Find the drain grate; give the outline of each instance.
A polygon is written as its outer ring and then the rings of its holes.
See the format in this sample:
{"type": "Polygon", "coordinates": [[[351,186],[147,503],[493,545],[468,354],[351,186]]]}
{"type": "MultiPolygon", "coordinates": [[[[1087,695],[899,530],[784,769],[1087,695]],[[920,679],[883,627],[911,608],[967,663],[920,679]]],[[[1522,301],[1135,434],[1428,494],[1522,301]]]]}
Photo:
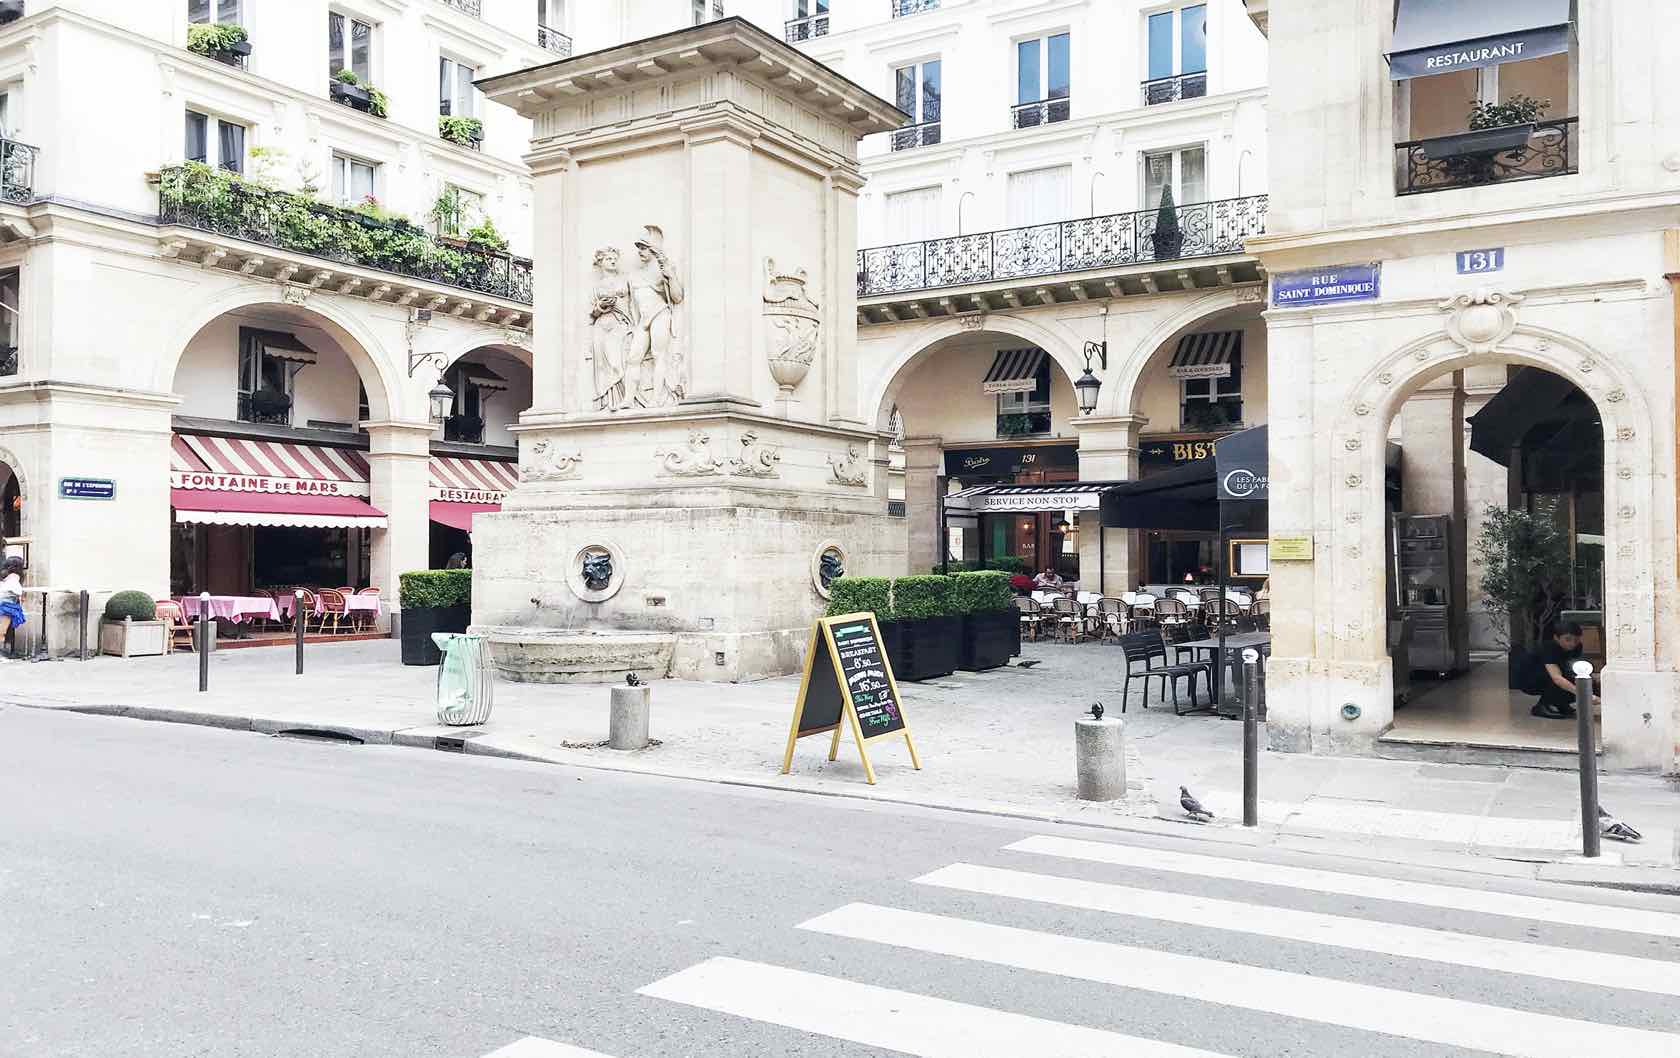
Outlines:
{"type": "Polygon", "coordinates": [[[363,739],[341,731],[309,728],[292,728],[275,732],[275,737],[295,739],[305,741],[350,745],[364,745],[363,739]]]}

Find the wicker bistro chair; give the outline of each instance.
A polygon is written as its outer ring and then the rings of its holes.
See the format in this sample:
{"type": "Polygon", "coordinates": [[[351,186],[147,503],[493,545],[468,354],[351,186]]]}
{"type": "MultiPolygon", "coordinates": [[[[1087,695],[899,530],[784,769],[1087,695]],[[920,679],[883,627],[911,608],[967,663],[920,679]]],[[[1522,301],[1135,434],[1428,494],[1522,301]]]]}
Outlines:
{"type": "Polygon", "coordinates": [[[195,634],[193,625],[186,620],[184,609],[181,603],[173,599],[156,599],[155,604],[157,620],[164,621],[169,653],[184,647],[189,651],[195,650],[195,634]]]}
{"type": "Polygon", "coordinates": [[[1191,612],[1184,602],[1177,598],[1162,598],[1155,603],[1155,613],[1160,632],[1167,638],[1175,640],[1182,639],[1190,624],[1191,612]]]}
{"type": "MultiPolygon", "coordinates": [[[[371,611],[359,610],[352,615],[356,628],[366,630],[373,627],[377,622],[379,615],[377,611],[371,611]]],[[[359,597],[372,597],[376,599],[380,596],[381,592],[378,587],[368,587],[352,593],[359,597]]]]}
{"type": "Polygon", "coordinates": [[[299,609],[294,612],[294,620],[297,612],[301,611],[305,625],[305,632],[309,631],[311,621],[315,622],[318,630],[320,625],[320,604],[318,596],[314,590],[304,587],[294,589],[295,606],[299,609]],[[296,592],[302,592],[301,598],[296,597],[296,592]]]}
{"type": "Polygon", "coordinates": [[[330,624],[333,633],[338,632],[342,624],[348,624],[348,612],[343,591],[331,588],[322,588],[318,593],[317,613],[320,621],[319,628],[325,631],[330,624]]]}
{"type": "Polygon", "coordinates": [[[1134,629],[1151,626],[1157,622],[1155,607],[1158,598],[1148,593],[1139,592],[1135,593],[1125,593],[1120,597],[1128,609],[1128,619],[1130,627],[1134,629]]]}
{"type": "Polygon", "coordinates": [[[1028,596],[1019,596],[1014,599],[1014,603],[1018,611],[1021,627],[1031,641],[1036,641],[1039,637],[1039,633],[1044,617],[1041,607],[1037,601],[1028,596]]]}
{"type": "Polygon", "coordinates": [[[1084,634],[1084,617],[1081,608],[1075,599],[1064,595],[1052,599],[1051,614],[1058,636],[1065,638],[1070,642],[1077,642],[1084,634]]]}
{"type": "Polygon", "coordinates": [[[1128,620],[1126,606],[1121,599],[1103,597],[1096,603],[1096,616],[1099,641],[1112,637],[1117,640],[1128,631],[1128,620]]]}
{"type": "Polygon", "coordinates": [[[1211,695],[1211,665],[1202,662],[1168,664],[1165,640],[1159,630],[1128,633],[1119,640],[1125,656],[1126,667],[1122,693],[1122,710],[1124,714],[1131,679],[1138,678],[1143,681],[1143,708],[1148,709],[1150,679],[1161,682],[1161,699],[1171,696],[1175,715],[1183,715],[1177,696],[1178,680],[1187,680],[1191,707],[1196,707],[1195,689],[1198,678],[1205,682],[1211,695]]]}
{"type": "Polygon", "coordinates": [[[1270,630],[1270,599],[1258,599],[1253,604],[1250,614],[1255,626],[1256,630],[1270,630]]]}

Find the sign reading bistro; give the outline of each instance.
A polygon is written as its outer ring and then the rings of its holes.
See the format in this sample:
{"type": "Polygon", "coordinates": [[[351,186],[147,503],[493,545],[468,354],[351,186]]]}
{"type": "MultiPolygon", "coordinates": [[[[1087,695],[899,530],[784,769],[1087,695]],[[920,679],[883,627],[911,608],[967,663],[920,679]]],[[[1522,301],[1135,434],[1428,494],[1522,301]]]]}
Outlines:
{"type": "Polygon", "coordinates": [[[190,471],[170,471],[170,488],[182,489],[255,492],[259,493],[365,497],[371,492],[368,483],[321,479],[274,477],[190,471]]]}

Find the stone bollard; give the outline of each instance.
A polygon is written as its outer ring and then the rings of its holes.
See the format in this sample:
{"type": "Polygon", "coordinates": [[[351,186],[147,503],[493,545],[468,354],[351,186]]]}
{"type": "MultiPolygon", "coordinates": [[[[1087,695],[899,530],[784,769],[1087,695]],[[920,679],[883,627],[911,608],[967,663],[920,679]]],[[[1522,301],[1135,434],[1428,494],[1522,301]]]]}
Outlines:
{"type": "Polygon", "coordinates": [[[1084,717],[1075,721],[1077,792],[1078,799],[1092,801],[1110,801],[1122,798],[1127,793],[1124,757],[1124,722],[1117,719],[1096,719],[1084,717]]]}
{"type": "Polygon", "coordinates": [[[649,742],[651,688],[647,686],[613,686],[611,690],[611,701],[609,731],[609,747],[615,750],[631,751],[646,748],[649,742]]]}

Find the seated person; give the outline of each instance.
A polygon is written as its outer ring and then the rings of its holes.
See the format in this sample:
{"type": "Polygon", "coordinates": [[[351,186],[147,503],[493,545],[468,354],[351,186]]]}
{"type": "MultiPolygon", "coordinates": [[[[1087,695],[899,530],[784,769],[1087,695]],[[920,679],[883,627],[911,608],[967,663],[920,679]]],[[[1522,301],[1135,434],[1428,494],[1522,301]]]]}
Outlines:
{"type": "MultiPolygon", "coordinates": [[[[1576,695],[1572,666],[1582,655],[1582,629],[1579,624],[1569,622],[1556,625],[1551,636],[1534,651],[1530,659],[1530,670],[1524,691],[1538,696],[1539,700],[1531,709],[1531,715],[1549,719],[1570,719],[1576,716],[1576,695]]],[[[1599,704],[1598,695],[1593,695],[1592,704],[1599,704]]]]}
{"type": "Polygon", "coordinates": [[[1061,577],[1052,569],[1046,568],[1035,577],[1034,582],[1036,587],[1043,589],[1049,589],[1060,588],[1064,583],[1061,577]]]}

